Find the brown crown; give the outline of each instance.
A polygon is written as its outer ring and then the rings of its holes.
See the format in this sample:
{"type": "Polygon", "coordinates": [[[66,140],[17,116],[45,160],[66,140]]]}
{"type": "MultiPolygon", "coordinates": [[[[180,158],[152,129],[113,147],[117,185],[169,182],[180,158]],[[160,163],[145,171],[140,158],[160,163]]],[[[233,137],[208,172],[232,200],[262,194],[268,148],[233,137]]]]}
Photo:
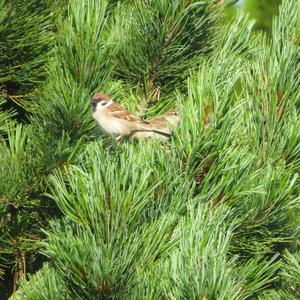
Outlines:
{"type": "Polygon", "coordinates": [[[108,101],[112,100],[112,98],[106,94],[102,92],[98,92],[100,93],[96,93],[92,98],[92,100],[98,102],[102,100],[108,101]]]}

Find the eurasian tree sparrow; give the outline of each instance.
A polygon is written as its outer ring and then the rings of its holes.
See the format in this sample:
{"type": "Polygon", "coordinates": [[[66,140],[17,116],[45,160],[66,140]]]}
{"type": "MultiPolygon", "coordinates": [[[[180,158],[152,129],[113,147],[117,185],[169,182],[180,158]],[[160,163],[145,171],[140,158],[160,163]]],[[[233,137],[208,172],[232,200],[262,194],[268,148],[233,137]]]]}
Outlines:
{"type": "MultiPolygon", "coordinates": [[[[160,117],[153,119],[147,122],[154,128],[169,134],[170,136],[172,127],[177,126],[180,121],[180,116],[179,112],[173,111],[169,111],[164,114],[160,117]]],[[[136,132],[131,135],[132,139],[149,138],[157,138],[163,140],[169,139],[168,138],[168,137],[164,135],[158,134],[155,132],[136,132]]]]}
{"type": "Polygon", "coordinates": [[[170,133],[159,130],[160,129],[153,128],[151,124],[142,120],[135,115],[129,112],[120,105],[113,101],[111,97],[104,93],[101,92],[94,95],[92,99],[93,113],[93,117],[97,122],[102,130],[106,134],[114,136],[118,140],[125,136],[129,136],[136,132],[147,132],[159,134],[168,137],[170,133]]]}

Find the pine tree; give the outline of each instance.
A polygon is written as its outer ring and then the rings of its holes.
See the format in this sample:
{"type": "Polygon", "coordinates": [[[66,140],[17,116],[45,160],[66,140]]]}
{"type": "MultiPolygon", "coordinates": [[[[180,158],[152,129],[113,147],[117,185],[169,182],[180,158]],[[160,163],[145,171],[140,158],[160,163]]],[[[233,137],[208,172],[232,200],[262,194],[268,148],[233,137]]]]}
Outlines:
{"type": "Polygon", "coordinates": [[[278,17],[273,22],[272,39],[253,31],[254,23],[241,12],[228,24],[223,21],[224,8],[233,1],[148,0],[142,1],[132,0],[122,1],[74,0],[66,2],[48,0],[38,9],[36,0],[26,2],[16,1],[1,1],[0,35],[6,37],[0,57],[2,97],[0,119],[0,291],[4,299],[13,293],[13,299],[299,299],[299,272],[299,161],[300,5],[299,0],[284,0],[278,17]],[[90,96],[101,89],[144,119],[159,115],[170,109],[179,109],[182,119],[169,142],[127,140],[118,142],[100,133],[91,117],[90,96]],[[19,26],[23,18],[26,26],[19,26]]]}
{"type": "Polygon", "coordinates": [[[262,1],[258,0],[242,0],[237,3],[229,6],[226,10],[226,17],[231,20],[236,15],[238,10],[243,9],[248,15],[249,13],[250,18],[255,20],[254,29],[260,31],[266,32],[269,37],[272,35],[272,21],[274,16],[278,14],[279,7],[282,1],[280,0],[266,0],[262,1]]]}
{"type": "Polygon", "coordinates": [[[256,20],[255,29],[260,30],[267,32],[269,36],[270,35],[272,34],[272,20],[274,15],[278,15],[279,4],[280,5],[282,1],[283,0],[267,0],[263,1],[255,0],[245,0],[244,7],[245,11],[250,14],[251,18],[253,18],[256,20]]]}

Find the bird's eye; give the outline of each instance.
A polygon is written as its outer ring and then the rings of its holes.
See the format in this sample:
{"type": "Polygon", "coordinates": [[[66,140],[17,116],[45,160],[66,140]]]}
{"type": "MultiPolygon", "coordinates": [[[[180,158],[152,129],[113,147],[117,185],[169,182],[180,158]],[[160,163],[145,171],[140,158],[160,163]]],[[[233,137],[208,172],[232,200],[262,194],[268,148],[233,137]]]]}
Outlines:
{"type": "Polygon", "coordinates": [[[106,105],[106,102],[102,102],[101,105],[104,106],[106,105]]]}

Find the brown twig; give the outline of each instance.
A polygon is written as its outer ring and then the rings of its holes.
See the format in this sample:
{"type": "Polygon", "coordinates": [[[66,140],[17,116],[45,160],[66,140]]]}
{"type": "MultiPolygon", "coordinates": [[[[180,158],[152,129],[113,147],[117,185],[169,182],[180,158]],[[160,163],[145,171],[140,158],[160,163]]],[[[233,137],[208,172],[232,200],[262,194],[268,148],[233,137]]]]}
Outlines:
{"type": "Polygon", "coordinates": [[[33,96],[34,94],[35,93],[31,93],[19,95],[10,95],[6,93],[0,93],[0,96],[3,97],[7,97],[13,100],[14,99],[22,98],[27,97],[33,96]]]}
{"type": "Polygon", "coordinates": [[[15,292],[17,288],[19,275],[19,256],[17,251],[16,255],[16,259],[15,268],[13,279],[13,292],[15,292]]]}
{"type": "Polygon", "coordinates": [[[24,253],[20,254],[22,255],[22,269],[23,277],[26,278],[26,261],[25,254],[24,253]]]}

